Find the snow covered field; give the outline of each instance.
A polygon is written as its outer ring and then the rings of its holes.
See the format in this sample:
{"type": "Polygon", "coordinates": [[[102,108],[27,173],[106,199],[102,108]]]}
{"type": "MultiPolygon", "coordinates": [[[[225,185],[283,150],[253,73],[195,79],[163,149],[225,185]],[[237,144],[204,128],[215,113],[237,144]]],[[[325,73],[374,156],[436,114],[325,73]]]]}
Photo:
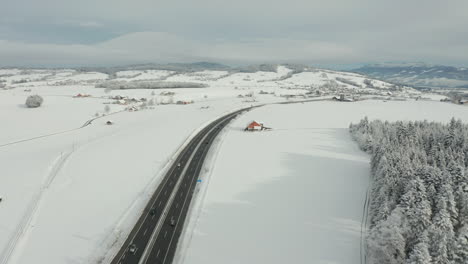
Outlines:
{"type": "Polygon", "coordinates": [[[1,189],[4,200],[1,205],[0,244],[3,249],[3,256],[11,263],[29,263],[39,260],[49,263],[62,263],[69,259],[85,263],[97,261],[94,257],[103,255],[117,239],[120,239],[132,223],[162,175],[171,157],[194,131],[208,121],[230,110],[242,106],[236,102],[212,102],[210,109],[200,110],[197,105],[183,106],[167,106],[161,109],[135,112],[125,112],[111,116],[116,125],[108,126],[104,124],[105,120],[97,120],[90,126],[62,134],[6,146],[0,149],[0,164],[3,170],[1,189]],[[56,250],[54,254],[49,254],[51,249],[56,250]]]}
{"type": "MultiPolygon", "coordinates": [[[[288,77],[289,69],[280,66],[276,72],[232,73],[221,71],[207,71],[174,74],[168,71],[124,71],[116,74],[117,79],[159,80],[167,77],[171,81],[194,81],[208,83],[209,88],[190,88],[147,90],[140,89],[107,91],[93,86],[110,76],[103,73],[68,70],[0,70],[0,84],[7,84],[0,92],[0,166],[2,170],[0,177],[0,220],[0,264],[61,263],[98,263],[109,259],[123,240],[178,149],[199,129],[210,121],[230,111],[256,104],[327,98],[343,90],[356,91],[356,86],[340,83],[330,85],[337,75],[364,84],[365,77],[352,74],[321,71],[299,73],[288,77]],[[161,102],[171,97],[172,101],[195,101],[189,105],[163,104],[145,108],[142,101],[122,105],[109,98],[117,95],[128,98],[143,98],[161,102]],[[44,105],[35,109],[24,108],[24,100],[30,94],[39,94],[44,97],[44,105]],[[124,111],[131,106],[137,107],[137,112],[124,111]],[[105,125],[106,120],[113,120],[114,126],[105,125]],[[91,95],[83,98],[73,98],[78,94],[91,95]],[[317,98],[316,91],[324,92],[317,98]],[[167,97],[166,92],[175,93],[167,97]]],[[[380,112],[387,118],[400,119],[414,114],[429,119],[445,118],[452,112],[466,113],[466,107],[430,102],[380,102],[339,103],[331,102],[293,105],[277,105],[260,108],[238,119],[226,134],[208,189],[201,190],[207,196],[200,195],[198,205],[204,206],[191,243],[187,238],[187,261],[199,261],[213,253],[200,258],[195,252],[195,240],[200,252],[207,249],[211,237],[217,237],[208,229],[217,225],[220,231],[226,226],[216,221],[222,211],[245,213],[241,228],[250,228],[248,237],[257,238],[260,233],[266,238],[274,236],[278,228],[287,225],[282,234],[286,238],[296,237],[306,245],[323,238],[325,231],[317,232],[322,224],[325,230],[346,225],[350,241],[354,241],[353,229],[359,222],[360,208],[356,213],[353,206],[361,204],[367,175],[355,172],[355,179],[347,178],[357,189],[349,191],[344,185],[324,196],[330,198],[337,193],[350,193],[351,198],[336,197],[336,207],[320,207],[312,197],[320,198],[315,191],[325,189],[316,182],[332,185],[342,181],[340,167],[324,162],[314,162],[309,159],[349,162],[346,168],[367,171],[367,159],[348,138],[346,128],[349,122],[380,112]],[[258,119],[275,130],[262,134],[246,134],[239,130],[251,119],[258,119]],[[293,206],[275,222],[273,218],[263,221],[262,215],[255,215],[255,205],[261,207],[265,215],[275,217],[289,203],[291,198],[297,207],[293,206]],[[340,214],[339,198],[350,203],[348,215],[340,214]],[[322,172],[330,165],[334,174],[315,174],[315,164],[322,172]],[[236,167],[219,177],[216,171],[226,169],[228,162],[236,167]],[[203,242],[199,230],[210,233],[203,242]],[[313,217],[303,208],[317,210],[313,217]],[[244,157],[234,157],[239,151],[246,152],[244,157]],[[202,230],[204,221],[214,222],[202,230]],[[312,238],[299,236],[316,232],[312,238]],[[257,230],[249,227],[266,223],[257,230]],[[206,212],[212,212],[214,218],[207,218],[206,212]],[[261,148],[249,149],[256,144],[261,144],[261,148]],[[328,215],[333,215],[333,221],[328,223],[328,215]],[[295,229],[307,225],[299,232],[295,229]],[[351,219],[344,224],[341,219],[351,219]],[[226,157],[236,158],[227,162],[226,157]],[[423,116],[426,109],[432,111],[423,116]]],[[[374,81],[376,94],[387,94],[392,85],[374,81]]],[[[392,94],[407,98],[420,94],[407,88],[392,94]]],[[[352,256],[357,253],[355,243],[347,249],[343,241],[341,248],[352,256]]],[[[301,260],[303,247],[295,247],[296,260],[301,260]]],[[[226,237],[226,245],[236,245],[236,237],[226,237]]],[[[275,240],[271,246],[290,245],[282,240],[275,240]]],[[[268,242],[263,248],[258,244],[258,252],[267,252],[268,242]]],[[[342,238],[340,233],[326,236],[342,238]]],[[[363,93],[371,88],[362,88],[363,93]]]]}
{"type": "Polygon", "coordinates": [[[328,102],[316,102],[300,104],[266,106],[247,113],[232,123],[211,155],[211,160],[205,169],[207,173],[199,187],[197,200],[192,208],[192,216],[179,251],[178,263],[190,264],[207,263],[325,263],[359,264],[360,260],[361,225],[363,206],[370,175],[369,159],[351,139],[347,128],[351,122],[357,122],[366,115],[369,119],[398,120],[430,120],[448,122],[452,116],[468,122],[468,108],[435,102],[393,102],[365,101],[351,104],[328,102]],[[246,132],[242,130],[250,120],[259,120],[274,130],[261,132],[246,132]]]}

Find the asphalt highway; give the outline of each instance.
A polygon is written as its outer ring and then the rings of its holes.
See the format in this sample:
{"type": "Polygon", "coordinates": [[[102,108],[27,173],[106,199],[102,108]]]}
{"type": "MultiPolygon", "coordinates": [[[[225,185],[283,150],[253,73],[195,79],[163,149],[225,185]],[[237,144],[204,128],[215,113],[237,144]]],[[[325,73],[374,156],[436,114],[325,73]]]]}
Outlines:
{"type": "Polygon", "coordinates": [[[203,163],[210,147],[214,139],[219,133],[230,121],[241,113],[251,108],[246,108],[221,117],[210,124],[198,133],[180,153],[149,201],[143,212],[130,234],[117,254],[110,264],[143,264],[147,263],[156,264],[168,264],[172,262],[192,198],[203,163]]]}

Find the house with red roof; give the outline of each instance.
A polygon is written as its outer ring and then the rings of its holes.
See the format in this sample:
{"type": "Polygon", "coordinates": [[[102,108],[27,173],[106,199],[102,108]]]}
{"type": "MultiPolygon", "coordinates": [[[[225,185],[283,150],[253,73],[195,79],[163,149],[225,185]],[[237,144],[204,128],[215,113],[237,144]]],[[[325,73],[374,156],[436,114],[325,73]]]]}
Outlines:
{"type": "Polygon", "coordinates": [[[260,131],[264,129],[263,124],[261,123],[255,122],[257,121],[253,121],[243,130],[248,131],[260,131]]]}

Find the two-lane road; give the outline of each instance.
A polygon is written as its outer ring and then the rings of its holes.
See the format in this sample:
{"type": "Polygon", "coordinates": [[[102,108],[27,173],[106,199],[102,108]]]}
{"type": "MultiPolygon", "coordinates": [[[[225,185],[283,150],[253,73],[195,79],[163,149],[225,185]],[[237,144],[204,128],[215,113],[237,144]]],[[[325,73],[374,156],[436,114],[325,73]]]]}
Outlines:
{"type": "Polygon", "coordinates": [[[219,133],[231,120],[244,111],[251,109],[247,108],[232,113],[222,117],[213,122],[197,134],[181,152],[149,201],[132,231],[120,250],[114,258],[111,264],[128,264],[159,263],[169,264],[173,260],[179,238],[181,234],[193,194],[204,160],[213,141],[219,133]],[[133,253],[130,249],[131,247],[136,248],[133,253]]]}

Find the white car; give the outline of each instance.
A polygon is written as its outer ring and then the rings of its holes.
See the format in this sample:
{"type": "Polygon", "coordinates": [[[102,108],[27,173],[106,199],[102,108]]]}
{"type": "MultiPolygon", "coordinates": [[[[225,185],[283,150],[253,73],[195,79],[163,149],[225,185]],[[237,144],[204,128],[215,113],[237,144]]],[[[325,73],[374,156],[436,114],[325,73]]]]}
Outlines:
{"type": "Polygon", "coordinates": [[[136,253],[138,249],[136,245],[137,244],[131,244],[128,249],[128,252],[134,255],[136,253]]]}

